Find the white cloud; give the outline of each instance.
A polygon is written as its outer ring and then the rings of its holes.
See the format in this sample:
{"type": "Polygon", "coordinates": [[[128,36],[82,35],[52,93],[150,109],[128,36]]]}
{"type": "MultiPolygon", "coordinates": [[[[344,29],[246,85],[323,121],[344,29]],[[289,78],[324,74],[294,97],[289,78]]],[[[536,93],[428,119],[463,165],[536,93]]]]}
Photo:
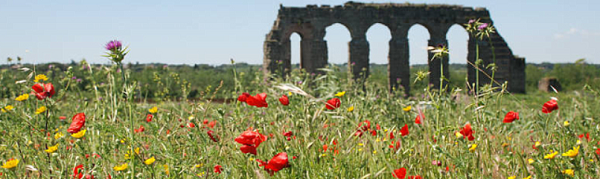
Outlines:
{"type": "Polygon", "coordinates": [[[561,33],[557,33],[553,34],[553,37],[556,39],[560,39],[567,38],[571,36],[575,36],[576,35],[585,37],[596,36],[600,36],[600,32],[591,32],[587,30],[583,29],[571,28],[570,29],[566,31],[561,33]]]}

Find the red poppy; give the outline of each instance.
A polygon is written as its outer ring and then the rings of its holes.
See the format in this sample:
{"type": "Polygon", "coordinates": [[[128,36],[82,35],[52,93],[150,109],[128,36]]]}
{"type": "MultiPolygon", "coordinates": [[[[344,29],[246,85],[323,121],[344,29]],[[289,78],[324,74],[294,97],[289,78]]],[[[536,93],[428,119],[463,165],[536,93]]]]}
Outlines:
{"type": "Polygon", "coordinates": [[[415,123],[418,124],[422,124],[422,120],[426,119],[425,118],[423,114],[424,113],[419,112],[419,113],[415,119],[415,123]]]}
{"type": "Polygon", "coordinates": [[[67,130],[70,134],[76,133],[80,131],[83,126],[84,128],[85,122],[85,118],[86,118],[84,113],[78,113],[72,117],[72,122],[67,130]]]}
{"type": "Polygon", "coordinates": [[[208,131],[207,132],[207,133],[212,141],[217,142],[218,142],[218,137],[215,133],[214,135],[214,131],[210,130],[208,131]]]}
{"type": "Polygon", "coordinates": [[[81,179],[82,178],[84,173],[83,170],[84,167],[83,164],[80,164],[73,168],[73,178],[81,179]]]}
{"type": "Polygon", "coordinates": [[[134,132],[137,133],[143,132],[145,129],[141,124],[139,129],[134,129],[134,132]]]}
{"type": "Polygon", "coordinates": [[[586,133],[585,137],[588,142],[590,141],[590,137],[589,133],[590,132],[586,133]]]}
{"type": "Polygon", "coordinates": [[[289,141],[290,141],[293,134],[292,131],[287,131],[289,132],[284,132],[283,135],[287,137],[285,138],[289,141]]]}
{"type": "Polygon", "coordinates": [[[359,123],[359,129],[363,129],[361,130],[366,131],[370,130],[370,122],[369,120],[365,120],[365,121],[359,123]],[[365,124],[363,127],[363,123],[365,124]]]}
{"type": "Polygon", "coordinates": [[[596,154],[599,155],[600,155],[600,148],[596,149],[596,154]]]}
{"type": "Polygon", "coordinates": [[[361,130],[357,130],[354,135],[360,137],[362,136],[363,132],[361,130]]]}
{"type": "Polygon", "coordinates": [[[545,113],[551,113],[553,111],[558,109],[557,101],[553,99],[550,100],[543,104],[542,112],[545,113]]]}
{"type": "Polygon", "coordinates": [[[389,146],[389,148],[394,149],[394,151],[397,151],[401,146],[400,147],[400,143],[401,145],[400,140],[399,140],[395,142],[393,140],[389,146]]]}
{"type": "Polygon", "coordinates": [[[253,145],[243,145],[240,147],[240,151],[242,151],[242,153],[248,153],[252,154],[257,155],[257,151],[255,146],[253,145]]]}
{"type": "Polygon", "coordinates": [[[94,179],[94,175],[86,175],[86,179],[94,179]]]}
{"type": "MultiPolygon", "coordinates": [[[[355,132],[355,136],[357,136],[361,137],[364,132],[369,132],[371,124],[369,120],[365,120],[365,121],[360,122],[357,131],[355,132]]],[[[375,136],[377,133],[374,129],[373,131],[372,129],[371,134],[375,136]]]]}
{"type": "Polygon", "coordinates": [[[394,139],[394,135],[393,132],[394,134],[393,130],[392,133],[391,131],[389,135],[390,139],[394,139]]]}
{"type": "Polygon", "coordinates": [[[326,108],[330,110],[333,110],[340,107],[341,103],[340,99],[336,98],[331,98],[333,99],[328,100],[326,104],[326,108]]]}
{"type": "Polygon", "coordinates": [[[246,92],[243,92],[242,95],[239,96],[237,100],[241,102],[246,102],[247,98],[250,97],[250,94],[246,92]]]}
{"type": "Polygon", "coordinates": [[[191,122],[189,122],[188,125],[189,128],[194,128],[195,126],[195,124],[191,122]]]}
{"type": "Polygon", "coordinates": [[[220,165],[215,165],[214,168],[214,173],[219,173],[220,174],[222,170],[221,171],[222,166],[220,165]]]}
{"type": "Polygon", "coordinates": [[[590,139],[589,134],[590,133],[585,133],[587,134],[582,134],[578,136],[580,140],[581,139],[585,137],[588,142],[589,142],[590,139]]]}
{"type": "Polygon", "coordinates": [[[32,88],[35,92],[35,95],[38,100],[42,100],[46,98],[47,97],[51,97],[55,94],[54,85],[53,87],[52,83],[42,84],[38,83],[34,85],[33,84],[32,88]]]}
{"type": "Polygon", "coordinates": [[[284,168],[289,167],[288,158],[288,156],[286,152],[282,152],[275,155],[272,159],[267,162],[257,159],[256,161],[260,162],[259,166],[263,166],[265,167],[264,169],[270,173],[272,175],[276,172],[283,169],[284,168]]]}
{"type": "Polygon", "coordinates": [[[503,121],[505,123],[512,123],[514,121],[519,119],[519,114],[517,112],[511,111],[507,113],[503,121]]]}
{"type": "Polygon", "coordinates": [[[329,145],[325,144],[323,146],[323,152],[326,152],[328,148],[328,146],[329,145]]]}
{"type": "Polygon", "coordinates": [[[147,122],[151,122],[153,119],[153,115],[151,114],[147,114],[146,119],[147,122]]]}
{"type": "Polygon", "coordinates": [[[474,134],[474,132],[471,127],[470,123],[468,123],[460,130],[460,134],[464,135],[463,136],[463,139],[466,138],[470,141],[474,140],[473,132],[474,134]]]}
{"type": "Polygon", "coordinates": [[[404,179],[406,176],[407,171],[406,170],[405,168],[401,168],[394,170],[392,173],[393,177],[400,179],[404,179]]]}
{"type": "Polygon", "coordinates": [[[66,119],[68,117],[64,116],[60,116],[59,118],[61,121],[66,119]]]}
{"type": "Polygon", "coordinates": [[[289,132],[284,132],[283,135],[287,137],[291,137],[293,134],[293,132],[291,131],[287,131],[289,132]]]}
{"type": "Polygon", "coordinates": [[[401,136],[405,136],[409,134],[409,132],[407,124],[405,124],[405,126],[401,128],[400,132],[401,134],[401,136]]]}
{"type": "Polygon", "coordinates": [[[372,136],[376,136],[377,135],[377,131],[375,130],[371,130],[371,132],[372,136]]]}
{"type": "Polygon", "coordinates": [[[268,107],[268,105],[266,101],[267,94],[265,93],[261,93],[254,96],[248,96],[246,100],[246,103],[251,106],[262,107],[268,107]]]}
{"type": "Polygon", "coordinates": [[[414,175],[416,176],[408,176],[408,179],[422,179],[422,177],[418,175],[414,175]]]}
{"type": "Polygon", "coordinates": [[[214,128],[215,124],[216,126],[216,121],[212,121],[207,124],[209,128],[214,128]]]}
{"type": "Polygon", "coordinates": [[[289,104],[289,99],[286,95],[282,95],[281,99],[280,97],[279,99],[280,103],[285,106],[288,106],[289,104]]]}
{"type": "Polygon", "coordinates": [[[243,145],[240,149],[243,153],[250,153],[256,155],[256,148],[263,142],[268,138],[264,135],[259,133],[260,132],[253,131],[247,130],[249,131],[245,131],[239,136],[235,138],[235,141],[243,145]]]}
{"type": "Polygon", "coordinates": [[[381,130],[381,128],[379,124],[376,124],[376,130],[381,130]]]}

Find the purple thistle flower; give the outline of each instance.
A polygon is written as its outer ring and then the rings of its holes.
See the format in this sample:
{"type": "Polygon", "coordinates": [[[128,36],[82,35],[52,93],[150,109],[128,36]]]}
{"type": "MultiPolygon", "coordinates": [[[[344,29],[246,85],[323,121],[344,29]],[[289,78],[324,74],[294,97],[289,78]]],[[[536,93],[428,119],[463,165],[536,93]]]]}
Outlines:
{"type": "Polygon", "coordinates": [[[482,30],[488,27],[489,24],[488,23],[485,23],[481,24],[478,28],[478,30],[482,30]]]}
{"type": "Polygon", "coordinates": [[[74,79],[74,80],[78,78],[75,76],[73,76],[72,79],[74,79]]]}
{"type": "Polygon", "coordinates": [[[116,40],[111,40],[113,41],[108,42],[105,47],[107,50],[111,50],[112,51],[120,49],[122,47],[122,43],[120,41],[116,40]]]}
{"type": "Polygon", "coordinates": [[[475,22],[475,20],[474,19],[470,19],[468,22],[468,24],[471,24],[475,22]]]}
{"type": "Polygon", "coordinates": [[[81,80],[80,78],[75,81],[78,82],[78,83],[83,81],[82,80],[82,78],[81,80]]]}

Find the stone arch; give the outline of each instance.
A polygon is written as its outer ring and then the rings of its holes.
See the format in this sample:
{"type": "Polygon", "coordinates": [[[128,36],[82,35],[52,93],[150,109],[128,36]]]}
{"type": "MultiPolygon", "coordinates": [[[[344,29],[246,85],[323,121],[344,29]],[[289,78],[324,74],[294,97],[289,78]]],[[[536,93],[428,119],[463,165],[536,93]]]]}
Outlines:
{"type": "MultiPolygon", "coordinates": [[[[447,45],[446,34],[451,25],[458,23],[463,25],[470,19],[480,18],[482,22],[493,24],[488,11],[483,8],[474,8],[452,5],[401,4],[387,3],[382,4],[347,2],[343,6],[315,5],[309,5],[305,7],[285,7],[281,6],[276,20],[264,43],[264,58],[263,67],[266,73],[280,73],[285,76],[285,71],[278,71],[277,60],[285,59],[289,50],[286,43],[292,32],[298,32],[302,37],[302,58],[303,68],[310,72],[327,65],[327,43],[323,39],[326,27],[334,23],[340,23],[347,27],[351,35],[352,39],[349,44],[349,64],[355,79],[365,78],[368,73],[369,57],[369,44],[365,37],[367,29],[374,23],[381,23],[387,26],[392,34],[388,59],[389,65],[388,69],[390,89],[394,89],[398,84],[394,82],[397,77],[402,79],[401,85],[406,87],[409,67],[407,50],[408,46],[407,32],[410,27],[415,24],[420,24],[428,29],[430,36],[428,44],[432,46],[439,44],[447,45]]],[[[479,46],[481,58],[485,64],[496,63],[498,70],[494,78],[487,81],[508,82],[508,90],[512,92],[524,92],[525,87],[524,77],[525,59],[513,55],[505,40],[498,33],[494,33],[486,40],[470,40],[468,46],[469,52],[468,57],[470,61],[474,60],[473,52],[475,47],[479,46]]],[[[438,78],[443,74],[447,75],[447,70],[439,71],[440,66],[448,66],[448,59],[442,59],[429,64],[430,70],[430,81],[436,86],[443,85],[438,78]]],[[[479,74],[473,67],[468,67],[469,84],[474,81],[473,74],[479,74]]],[[[409,89],[405,89],[405,93],[409,93],[409,89]]],[[[429,53],[429,59],[434,54],[429,53]]]]}

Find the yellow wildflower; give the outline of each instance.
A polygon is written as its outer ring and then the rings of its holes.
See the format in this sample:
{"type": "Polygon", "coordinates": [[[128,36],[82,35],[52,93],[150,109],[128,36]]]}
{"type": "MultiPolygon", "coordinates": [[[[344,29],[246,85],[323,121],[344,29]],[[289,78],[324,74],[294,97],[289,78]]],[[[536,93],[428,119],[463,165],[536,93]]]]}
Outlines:
{"type": "Polygon", "coordinates": [[[463,136],[460,132],[456,132],[456,134],[455,132],[456,138],[463,138],[463,136]]]}
{"type": "Polygon", "coordinates": [[[534,160],[530,158],[529,160],[528,158],[528,163],[530,164],[534,163],[534,160]]]}
{"type": "Polygon", "coordinates": [[[49,149],[45,150],[45,152],[50,153],[54,153],[58,148],[59,144],[57,144],[55,145],[47,148],[49,149]]]}
{"type": "Polygon", "coordinates": [[[55,140],[59,140],[58,139],[63,137],[65,135],[61,132],[59,132],[54,135],[55,140]]]}
{"type": "Polygon", "coordinates": [[[288,96],[291,96],[293,93],[292,92],[288,92],[288,96]]]}
{"type": "Polygon", "coordinates": [[[410,105],[408,106],[403,108],[403,111],[407,112],[411,110],[412,108],[410,105]]]}
{"type": "Polygon", "coordinates": [[[506,179],[516,179],[516,176],[510,176],[506,179]]]}
{"type": "Polygon", "coordinates": [[[564,121],[563,125],[566,127],[570,125],[569,121],[564,121]]]}
{"type": "Polygon", "coordinates": [[[376,154],[378,152],[375,150],[374,149],[373,154],[376,154]]]}
{"type": "Polygon", "coordinates": [[[338,97],[343,97],[344,96],[346,92],[344,91],[340,92],[339,92],[334,95],[338,97]]]}
{"type": "Polygon", "coordinates": [[[201,177],[206,173],[204,172],[200,172],[202,173],[198,173],[197,176],[201,177]]]}
{"type": "Polygon", "coordinates": [[[508,143],[504,143],[503,142],[502,147],[506,147],[510,145],[508,143]]]}
{"type": "MultiPolygon", "coordinates": [[[[202,162],[201,164],[197,164],[193,167],[198,168],[199,168],[203,166],[202,162]]],[[[254,161],[254,158],[250,157],[249,159],[250,161],[254,161]]]]}
{"type": "Polygon", "coordinates": [[[170,172],[169,171],[169,167],[166,163],[164,166],[163,164],[163,167],[165,171],[165,172],[168,176],[170,172]]]}
{"type": "Polygon", "coordinates": [[[36,75],[34,81],[34,82],[38,83],[36,82],[40,82],[40,80],[42,81],[46,81],[48,80],[47,76],[43,74],[38,74],[40,75],[36,75]]]}
{"type": "Polygon", "coordinates": [[[562,156],[572,157],[573,158],[577,156],[579,151],[580,146],[577,146],[575,147],[571,150],[567,151],[567,152],[562,154],[562,156]]]}
{"type": "Polygon", "coordinates": [[[524,179],[531,179],[532,178],[531,174],[530,176],[523,178],[524,179]]]}
{"type": "Polygon", "coordinates": [[[150,165],[154,163],[155,161],[155,157],[152,157],[148,159],[143,162],[147,165],[150,165]]]}
{"type": "Polygon", "coordinates": [[[544,159],[551,159],[555,158],[555,156],[559,153],[557,152],[553,152],[552,150],[549,152],[552,152],[544,156],[544,159]]]}
{"type": "Polygon", "coordinates": [[[19,161],[18,159],[12,159],[8,160],[3,166],[2,164],[2,168],[9,169],[16,167],[18,165],[19,161]]]}
{"type": "Polygon", "coordinates": [[[86,132],[85,128],[84,130],[82,130],[78,132],[71,135],[72,137],[80,139],[79,138],[85,137],[84,136],[86,132]]]}
{"type": "Polygon", "coordinates": [[[29,95],[27,94],[23,94],[21,95],[14,99],[18,101],[23,101],[28,99],[29,97],[29,95]]]}
{"type": "Polygon", "coordinates": [[[537,141],[536,141],[534,145],[535,145],[536,148],[540,146],[541,144],[541,142],[537,141]]]}
{"type": "Polygon", "coordinates": [[[38,108],[35,113],[38,114],[45,112],[47,109],[45,106],[42,106],[38,108]]]}
{"type": "Polygon", "coordinates": [[[153,114],[156,113],[157,113],[158,110],[156,106],[155,106],[150,109],[148,111],[153,114]]]}
{"type": "Polygon", "coordinates": [[[352,106],[347,109],[348,112],[352,112],[354,110],[354,106],[352,106]]]}
{"type": "Polygon", "coordinates": [[[188,118],[188,120],[192,120],[196,118],[192,115],[191,114],[188,118]]]}
{"type": "Polygon", "coordinates": [[[15,108],[11,105],[8,105],[1,109],[2,112],[5,112],[13,110],[15,108]]]}
{"type": "Polygon", "coordinates": [[[361,143],[358,143],[359,146],[363,146],[365,144],[361,143]]]}
{"type": "Polygon", "coordinates": [[[117,171],[122,171],[127,169],[128,168],[128,164],[126,163],[122,164],[123,165],[113,167],[114,170],[117,171]]]}
{"type": "Polygon", "coordinates": [[[582,142],[578,139],[576,142],[576,145],[580,145],[581,143],[582,142]]]}
{"type": "Polygon", "coordinates": [[[138,155],[140,155],[140,148],[139,147],[135,149],[134,148],[134,152],[138,155]]]}
{"type": "Polygon", "coordinates": [[[570,169],[567,169],[560,172],[567,175],[570,175],[572,178],[574,175],[574,170],[570,169]]]}
{"type": "Polygon", "coordinates": [[[470,148],[469,149],[470,152],[474,152],[476,150],[477,146],[477,144],[472,144],[470,148]]]}

